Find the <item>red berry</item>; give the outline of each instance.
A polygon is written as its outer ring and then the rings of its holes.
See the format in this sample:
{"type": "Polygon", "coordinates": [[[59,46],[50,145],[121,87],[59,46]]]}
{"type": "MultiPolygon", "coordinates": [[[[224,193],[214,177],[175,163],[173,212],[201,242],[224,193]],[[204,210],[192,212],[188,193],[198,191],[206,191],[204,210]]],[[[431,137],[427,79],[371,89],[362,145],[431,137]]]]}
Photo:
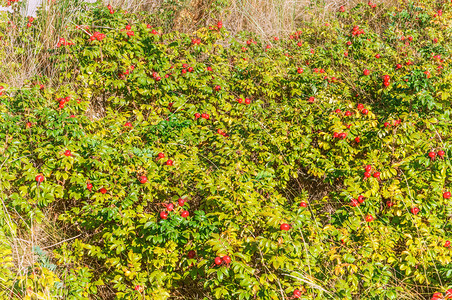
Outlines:
{"type": "Polygon", "coordinates": [[[384,127],[389,127],[390,125],[390,123],[389,122],[385,122],[384,125],[384,127]]]}
{"type": "Polygon", "coordinates": [[[432,151],[433,152],[429,152],[428,156],[433,160],[436,156],[436,153],[432,151]]]}
{"type": "Polygon", "coordinates": [[[252,102],[251,101],[249,98],[245,98],[245,104],[248,105],[252,102]]]}
{"type": "Polygon", "coordinates": [[[214,89],[217,91],[220,91],[221,89],[222,88],[218,85],[216,85],[214,89]]]}
{"type": "Polygon", "coordinates": [[[195,113],[194,117],[195,115],[195,119],[197,119],[201,117],[201,114],[197,113],[195,113]]]}
{"type": "Polygon", "coordinates": [[[284,231],[288,231],[290,229],[290,225],[286,223],[284,223],[280,225],[280,229],[284,231]]]}
{"type": "Polygon", "coordinates": [[[311,103],[313,103],[315,100],[315,98],[311,96],[308,101],[311,103]]]}
{"type": "Polygon", "coordinates": [[[368,110],[367,109],[363,109],[361,112],[363,113],[361,114],[367,115],[368,114],[368,110]]]}
{"type": "Polygon", "coordinates": [[[169,211],[173,211],[174,209],[174,204],[172,203],[170,203],[166,205],[167,210],[169,211]]]}
{"type": "Polygon", "coordinates": [[[214,261],[216,265],[220,265],[222,263],[222,259],[220,257],[216,257],[214,261]]]}
{"type": "Polygon", "coordinates": [[[168,213],[166,211],[162,211],[161,213],[160,211],[160,218],[163,219],[167,219],[168,217],[168,213]]]}
{"type": "Polygon", "coordinates": [[[65,156],[71,156],[71,151],[70,150],[66,150],[64,153],[65,156]]]}
{"type": "Polygon", "coordinates": [[[160,153],[162,152],[158,153],[158,158],[160,159],[165,157],[164,153],[160,153]]]}
{"type": "Polygon", "coordinates": [[[307,207],[307,203],[303,201],[302,201],[299,206],[302,207],[307,207]]]}
{"type": "Polygon", "coordinates": [[[364,75],[367,76],[371,73],[370,72],[368,69],[365,69],[363,72],[364,75]]]}
{"type": "Polygon", "coordinates": [[[173,165],[173,161],[171,160],[167,160],[166,165],[171,166],[173,165]]]}
{"type": "Polygon", "coordinates": [[[375,57],[378,59],[381,57],[380,54],[376,54],[375,57]]]}
{"type": "Polygon", "coordinates": [[[349,204],[353,207],[356,207],[360,205],[360,204],[357,200],[353,198],[352,200],[351,198],[351,204],[349,204]]]}
{"type": "Polygon", "coordinates": [[[419,212],[420,211],[419,208],[415,207],[411,208],[411,213],[414,213],[412,214],[417,215],[419,212]]]}
{"type": "Polygon", "coordinates": [[[35,180],[39,183],[43,182],[45,178],[44,177],[42,174],[38,174],[35,178],[35,180]]]}
{"type": "Polygon", "coordinates": [[[442,159],[444,157],[445,153],[443,150],[439,150],[441,151],[438,151],[437,155],[441,157],[442,159]]]}
{"type": "Polygon", "coordinates": [[[237,101],[240,105],[243,101],[243,99],[242,98],[238,98],[237,101]]]}
{"type": "Polygon", "coordinates": [[[379,178],[380,176],[380,172],[375,172],[373,175],[374,178],[379,178]]]}
{"type": "Polygon", "coordinates": [[[293,292],[293,298],[296,298],[297,299],[301,297],[301,291],[297,289],[296,288],[293,292]]]}
{"type": "Polygon", "coordinates": [[[189,216],[189,212],[187,211],[182,211],[181,213],[181,217],[185,218],[189,216]]]}
{"type": "Polygon", "coordinates": [[[392,207],[394,205],[393,202],[392,202],[388,200],[386,203],[386,204],[388,207],[392,207]]]}
{"type": "Polygon", "coordinates": [[[188,258],[192,259],[196,256],[196,252],[194,250],[190,250],[187,255],[188,257],[188,258]]]}
{"type": "Polygon", "coordinates": [[[350,116],[353,114],[349,111],[346,111],[345,114],[345,116],[350,116]]]}
{"type": "Polygon", "coordinates": [[[354,139],[356,143],[359,143],[360,142],[360,138],[359,137],[355,137],[355,139],[354,139]]]}
{"type": "Polygon", "coordinates": [[[396,67],[396,69],[398,69],[402,68],[402,65],[401,64],[397,64],[396,67]]]}
{"type": "Polygon", "coordinates": [[[371,176],[370,172],[365,172],[364,175],[365,179],[366,178],[372,177],[371,176]]]}
{"type": "Polygon", "coordinates": [[[91,191],[91,190],[93,187],[92,183],[88,182],[87,185],[87,189],[91,191]]]}
{"type": "Polygon", "coordinates": [[[339,136],[340,139],[345,139],[347,135],[347,133],[340,133],[339,136]]]}
{"type": "Polygon", "coordinates": [[[222,259],[224,263],[229,264],[231,262],[231,258],[227,255],[225,256],[223,256],[222,259]]]}
{"type": "Polygon", "coordinates": [[[146,176],[140,176],[139,181],[141,182],[139,183],[145,184],[147,181],[148,180],[146,176]]]}
{"type": "Polygon", "coordinates": [[[127,122],[123,125],[126,127],[132,127],[132,124],[129,122],[127,122]]]}
{"type": "Polygon", "coordinates": [[[449,246],[450,248],[451,242],[450,241],[446,241],[444,245],[444,247],[448,248],[449,246]]]}
{"type": "Polygon", "coordinates": [[[187,201],[181,198],[179,198],[178,201],[179,206],[184,206],[185,202],[187,201]]]}
{"type": "Polygon", "coordinates": [[[359,196],[358,197],[358,201],[359,203],[363,203],[365,198],[361,195],[359,196]]]}
{"type": "Polygon", "coordinates": [[[431,300],[442,300],[443,298],[443,294],[439,292],[435,292],[432,297],[431,300]]]}
{"type": "Polygon", "coordinates": [[[366,165],[365,167],[365,171],[368,172],[370,172],[372,170],[372,166],[370,165],[366,165]]]}
{"type": "Polygon", "coordinates": [[[334,132],[333,135],[334,138],[339,138],[339,133],[338,132],[334,132]]]}
{"type": "Polygon", "coordinates": [[[374,219],[372,215],[367,215],[365,218],[366,222],[372,222],[374,219]]]}
{"type": "Polygon", "coordinates": [[[448,199],[451,198],[451,192],[447,191],[448,192],[443,193],[443,197],[444,199],[448,199]]]}
{"type": "Polygon", "coordinates": [[[358,109],[361,110],[364,108],[363,104],[359,103],[357,106],[358,109]]]}
{"type": "Polygon", "coordinates": [[[299,74],[303,73],[303,69],[302,68],[298,68],[297,71],[299,74]]]}
{"type": "Polygon", "coordinates": [[[103,195],[104,194],[108,191],[104,188],[101,188],[100,191],[103,195]]]}

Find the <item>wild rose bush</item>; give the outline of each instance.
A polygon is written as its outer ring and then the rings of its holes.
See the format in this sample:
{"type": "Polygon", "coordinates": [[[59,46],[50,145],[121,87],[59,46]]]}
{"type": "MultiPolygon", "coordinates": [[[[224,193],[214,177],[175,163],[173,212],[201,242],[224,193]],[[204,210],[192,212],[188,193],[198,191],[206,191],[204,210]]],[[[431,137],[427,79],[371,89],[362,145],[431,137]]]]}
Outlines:
{"type": "MultiPolygon", "coordinates": [[[[452,299],[451,228],[452,152],[450,44],[451,3],[411,2],[398,9],[367,3],[351,8],[340,7],[335,18],[328,23],[309,23],[295,33],[266,40],[248,31],[232,38],[222,21],[189,35],[177,32],[164,33],[151,25],[150,16],[128,14],[116,8],[99,6],[80,16],[79,23],[60,39],[52,51],[53,66],[61,71],[58,85],[39,78],[18,91],[4,84],[1,111],[2,197],[12,218],[25,227],[27,222],[42,221],[50,210],[58,212],[60,226],[71,226],[73,236],[81,236],[52,248],[53,269],[39,262],[30,276],[16,279],[4,295],[33,298],[38,293],[75,299],[97,298],[142,299],[452,299]]],[[[11,266],[0,270],[10,278],[11,266]]]]}

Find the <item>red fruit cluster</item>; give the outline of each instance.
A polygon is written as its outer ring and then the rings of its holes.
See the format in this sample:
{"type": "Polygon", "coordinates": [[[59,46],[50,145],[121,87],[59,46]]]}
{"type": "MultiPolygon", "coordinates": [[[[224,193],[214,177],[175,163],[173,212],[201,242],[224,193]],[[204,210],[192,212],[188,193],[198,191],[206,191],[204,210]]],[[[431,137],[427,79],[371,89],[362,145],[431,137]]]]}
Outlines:
{"type": "Polygon", "coordinates": [[[199,113],[195,113],[195,119],[201,118],[200,117],[205,119],[207,120],[211,119],[210,118],[209,114],[204,113],[200,114],[199,113]]]}
{"type": "Polygon", "coordinates": [[[368,5],[372,8],[376,8],[376,4],[374,4],[370,1],[368,1],[368,5]]]}
{"type": "Polygon", "coordinates": [[[28,28],[32,26],[32,21],[33,23],[34,19],[33,17],[29,17],[28,20],[27,26],[28,28]]]}
{"type": "Polygon", "coordinates": [[[363,104],[358,104],[357,107],[360,111],[362,114],[367,115],[369,111],[368,110],[364,108],[363,104]]]}
{"type": "Polygon", "coordinates": [[[98,41],[102,41],[106,36],[105,34],[99,32],[95,32],[90,36],[90,40],[93,41],[97,39],[98,41]]]}
{"type": "Polygon", "coordinates": [[[74,45],[74,42],[68,41],[67,42],[64,38],[60,38],[58,44],[57,42],[57,47],[60,48],[62,46],[69,46],[74,45]]]}
{"type": "Polygon", "coordinates": [[[383,84],[386,88],[387,87],[390,85],[390,76],[388,75],[384,75],[383,78],[383,84]]]}
{"type": "Polygon", "coordinates": [[[124,125],[124,127],[127,127],[132,128],[132,124],[130,122],[126,122],[124,125]]]}
{"type": "Polygon", "coordinates": [[[380,172],[375,172],[372,174],[371,175],[372,167],[371,165],[366,165],[365,168],[364,179],[368,178],[372,176],[373,176],[373,177],[378,179],[380,176],[380,172]]]}
{"type": "Polygon", "coordinates": [[[71,98],[70,96],[67,96],[63,98],[57,98],[57,100],[59,103],[59,107],[60,109],[64,108],[65,104],[69,102],[71,98]]]}
{"type": "Polygon", "coordinates": [[[354,36],[358,36],[362,34],[364,34],[364,30],[359,28],[359,26],[355,25],[351,31],[351,34],[354,36]]]}
{"type": "Polygon", "coordinates": [[[333,135],[334,138],[343,139],[345,139],[347,137],[347,133],[341,132],[343,133],[334,132],[333,135]]]}
{"type": "Polygon", "coordinates": [[[443,297],[443,294],[439,292],[435,292],[432,296],[431,300],[439,300],[448,299],[452,299],[452,289],[448,289],[446,292],[446,293],[443,297]]]}
{"type": "Polygon", "coordinates": [[[246,43],[248,45],[255,44],[256,46],[257,42],[252,39],[249,40],[247,40],[246,43]]]}
{"type": "Polygon", "coordinates": [[[222,131],[224,130],[219,129],[218,128],[217,133],[226,137],[227,136],[226,132],[222,131]]]}
{"type": "Polygon", "coordinates": [[[215,265],[219,266],[220,265],[224,263],[224,264],[229,265],[231,263],[231,259],[230,256],[226,255],[227,256],[220,257],[216,257],[214,260],[215,265]]]}
{"type": "Polygon", "coordinates": [[[351,206],[356,207],[363,203],[365,199],[361,194],[357,199],[352,198],[351,201],[351,206]]]}
{"type": "Polygon", "coordinates": [[[325,73],[325,70],[323,68],[317,69],[319,68],[314,68],[313,71],[315,73],[325,73]]]}
{"type": "Polygon", "coordinates": [[[340,6],[339,11],[341,12],[345,12],[345,8],[342,4],[342,6],[340,6]]]}
{"type": "Polygon", "coordinates": [[[109,11],[110,14],[114,14],[114,13],[113,9],[111,5],[108,5],[107,7],[109,11]]]}
{"type": "Polygon", "coordinates": [[[201,41],[201,39],[192,39],[192,44],[195,45],[200,45],[201,41]]]}

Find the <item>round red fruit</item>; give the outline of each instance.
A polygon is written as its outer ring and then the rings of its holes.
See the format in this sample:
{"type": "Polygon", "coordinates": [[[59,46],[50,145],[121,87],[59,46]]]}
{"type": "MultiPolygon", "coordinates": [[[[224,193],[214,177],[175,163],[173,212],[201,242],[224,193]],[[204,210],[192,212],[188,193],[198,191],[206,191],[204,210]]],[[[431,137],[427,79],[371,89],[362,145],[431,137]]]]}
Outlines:
{"type": "Polygon", "coordinates": [[[101,188],[100,191],[102,194],[106,194],[107,190],[105,188],[101,188]]]}
{"type": "Polygon", "coordinates": [[[286,223],[284,223],[280,225],[280,230],[287,231],[290,229],[290,225],[286,223]]]}
{"type": "Polygon", "coordinates": [[[160,218],[163,219],[167,219],[168,217],[168,213],[166,211],[162,211],[161,213],[160,211],[160,218]]]}
{"type": "Polygon", "coordinates": [[[363,203],[365,198],[361,195],[359,197],[358,195],[358,199],[357,197],[359,203],[363,203]]]}
{"type": "Polygon", "coordinates": [[[158,153],[158,158],[160,159],[165,157],[164,153],[160,153],[162,152],[158,153]]]}
{"type": "Polygon", "coordinates": [[[139,183],[145,184],[147,181],[148,180],[146,176],[140,176],[139,181],[141,182],[139,183]]]}
{"type": "Polygon", "coordinates": [[[363,75],[368,76],[370,73],[371,72],[367,69],[366,68],[363,72],[363,75]]]}
{"type": "Polygon", "coordinates": [[[216,257],[214,261],[216,265],[220,265],[222,263],[222,259],[220,257],[216,257]]]}
{"type": "Polygon", "coordinates": [[[380,176],[380,172],[375,172],[373,175],[374,178],[379,178],[380,176]]]}
{"type": "Polygon", "coordinates": [[[428,156],[433,160],[436,156],[436,153],[432,151],[433,152],[429,152],[428,156]]]}
{"type": "Polygon", "coordinates": [[[35,179],[38,183],[42,183],[44,180],[45,179],[43,175],[42,174],[38,174],[35,178],[35,179]]]}
{"type": "Polygon", "coordinates": [[[372,177],[371,176],[370,172],[365,172],[364,175],[365,179],[366,178],[372,177]]]}
{"type": "Polygon", "coordinates": [[[93,187],[92,183],[87,183],[87,189],[91,191],[91,190],[93,187]]]}
{"type": "Polygon", "coordinates": [[[307,207],[307,203],[303,201],[302,201],[299,206],[302,207],[307,207]]]}
{"type": "Polygon", "coordinates": [[[444,247],[449,248],[451,244],[451,242],[447,240],[444,245],[444,247]]]}
{"type": "Polygon", "coordinates": [[[187,211],[182,211],[181,213],[181,217],[185,218],[189,216],[189,212],[187,211]]]}
{"type": "Polygon", "coordinates": [[[448,191],[443,193],[443,197],[444,199],[448,199],[451,198],[451,192],[448,191]]]}
{"type": "Polygon", "coordinates": [[[71,156],[72,155],[70,150],[66,150],[64,153],[65,156],[71,156]]]}
{"type": "Polygon", "coordinates": [[[170,203],[166,205],[167,210],[169,211],[173,211],[174,209],[174,204],[172,203],[170,203]]]}
{"type": "Polygon", "coordinates": [[[302,295],[300,290],[296,289],[293,291],[293,298],[297,299],[301,297],[302,295]]]}
{"type": "Polygon", "coordinates": [[[417,215],[419,212],[420,211],[419,208],[415,207],[413,207],[412,209],[411,207],[411,212],[412,214],[417,215]]]}
{"type": "Polygon", "coordinates": [[[231,263],[231,259],[230,256],[227,255],[222,257],[223,262],[227,264],[231,263]]]}
{"type": "Polygon", "coordinates": [[[166,165],[171,166],[173,165],[173,161],[171,160],[167,160],[166,165]]]}
{"type": "Polygon", "coordinates": [[[365,171],[368,172],[370,172],[372,170],[372,166],[370,165],[366,165],[365,167],[365,171]]]}
{"type": "Polygon", "coordinates": [[[444,157],[445,153],[443,150],[439,150],[441,151],[438,151],[437,155],[441,157],[441,158],[444,157]]]}
{"type": "Polygon", "coordinates": [[[186,201],[184,199],[180,198],[178,200],[178,205],[182,207],[182,205],[183,207],[186,201]]]}
{"type": "Polygon", "coordinates": [[[368,222],[372,222],[374,219],[372,215],[368,215],[365,217],[365,221],[368,222]]]}
{"type": "Polygon", "coordinates": [[[361,112],[363,113],[361,114],[367,115],[368,114],[368,110],[367,109],[363,109],[361,112]]]}

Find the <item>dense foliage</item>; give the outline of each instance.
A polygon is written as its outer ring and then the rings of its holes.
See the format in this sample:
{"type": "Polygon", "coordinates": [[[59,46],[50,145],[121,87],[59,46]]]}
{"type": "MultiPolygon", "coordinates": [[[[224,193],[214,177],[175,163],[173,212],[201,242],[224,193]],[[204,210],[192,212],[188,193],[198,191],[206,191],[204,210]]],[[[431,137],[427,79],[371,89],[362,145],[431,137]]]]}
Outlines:
{"type": "MultiPolygon", "coordinates": [[[[452,150],[450,46],[452,3],[414,2],[397,9],[367,4],[341,9],[329,23],[310,23],[291,35],[266,41],[251,32],[232,37],[221,22],[188,35],[176,32],[163,33],[149,24],[151,16],[129,14],[115,8],[94,5],[81,14],[79,22],[49,50],[54,67],[61,71],[58,84],[42,77],[17,90],[3,83],[0,127],[2,235],[8,235],[46,218],[50,210],[58,213],[58,226],[71,226],[74,239],[55,246],[47,253],[38,249],[39,260],[26,277],[15,278],[7,243],[2,250],[0,276],[6,280],[3,296],[31,299],[43,294],[70,299],[177,299],[432,299],[452,298],[451,230],[452,150]],[[19,228],[10,228],[8,218],[14,219],[19,228]]],[[[31,38],[37,18],[21,33],[31,38]]]]}

